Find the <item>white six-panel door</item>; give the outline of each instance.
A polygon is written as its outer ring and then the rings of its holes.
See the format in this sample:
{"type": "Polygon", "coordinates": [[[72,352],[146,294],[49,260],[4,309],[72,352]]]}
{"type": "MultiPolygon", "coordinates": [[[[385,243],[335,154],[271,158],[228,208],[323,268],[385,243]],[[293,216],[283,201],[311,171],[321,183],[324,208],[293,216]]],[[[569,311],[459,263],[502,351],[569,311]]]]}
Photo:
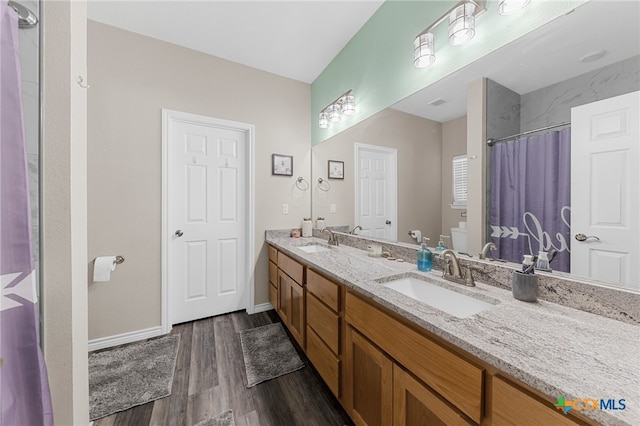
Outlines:
{"type": "Polygon", "coordinates": [[[246,202],[247,174],[246,165],[247,134],[243,131],[218,126],[205,120],[173,117],[167,125],[168,135],[167,189],[168,213],[167,251],[170,317],[171,324],[184,322],[246,308],[248,290],[246,268],[248,262],[246,242],[247,222],[246,202]]]}
{"type": "Polygon", "coordinates": [[[640,270],[638,263],[640,256],[640,171],[640,133],[639,129],[640,113],[640,92],[635,92],[580,106],[572,109],[571,220],[572,237],[571,248],[571,273],[622,285],[640,290],[640,270]]]}
{"type": "Polygon", "coordinates": [[[362,227],[359,235],[392,240],[397,240],[397,171],[396,167],[397,153],[396,149],[355,143],[355,209],[356,215],[354,224],[362,227]]]}

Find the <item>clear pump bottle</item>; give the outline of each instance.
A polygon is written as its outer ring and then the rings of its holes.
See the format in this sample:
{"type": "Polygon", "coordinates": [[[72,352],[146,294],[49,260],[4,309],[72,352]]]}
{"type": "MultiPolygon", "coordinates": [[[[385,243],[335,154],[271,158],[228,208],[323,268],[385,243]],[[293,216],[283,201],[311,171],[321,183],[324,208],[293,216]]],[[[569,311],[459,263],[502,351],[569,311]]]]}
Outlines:
{"type": "Polygon", "coordinates": [[[421,246],[418,250],[417,255],[417,262],[418,270],[426,272],[431,271],[432,267],[432,257],[433,257],[432,253],[427,246],[427,242],[430,238],[423,237],[421,246]]]}
{"type": "Polygon", "coordinates": [[[447,249],[448,247],[445,245],[444,240],[445,238],[449,238],[449,236],[444,235],[440,235],[440,239],[439,240],[438,245],[435,249],[436,252],[441,252],[447,249]]]}

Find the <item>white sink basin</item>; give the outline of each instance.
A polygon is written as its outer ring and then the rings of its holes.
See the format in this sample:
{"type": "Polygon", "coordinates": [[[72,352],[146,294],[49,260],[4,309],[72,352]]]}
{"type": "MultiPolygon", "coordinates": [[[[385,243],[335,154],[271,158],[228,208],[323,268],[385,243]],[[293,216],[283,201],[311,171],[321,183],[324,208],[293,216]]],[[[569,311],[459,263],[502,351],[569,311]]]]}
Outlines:
{"type": "Polygon", "coordinates": [[[494,306],[493,304],[486,302],[464,294],[453,291],[414,277],[405,277],[385,283],[384,286],[394,290],[437,309],[459,318],[466,318],[481,312],[494,306]]]}
{"type": "Polygon", "coordinates": [[[298,250],[299,249],[306,252],[307,253],[317,253],[330,250],[331,249],[327,246],[321,244],[314,243],[307,245],[298,247],[298,250]]]}

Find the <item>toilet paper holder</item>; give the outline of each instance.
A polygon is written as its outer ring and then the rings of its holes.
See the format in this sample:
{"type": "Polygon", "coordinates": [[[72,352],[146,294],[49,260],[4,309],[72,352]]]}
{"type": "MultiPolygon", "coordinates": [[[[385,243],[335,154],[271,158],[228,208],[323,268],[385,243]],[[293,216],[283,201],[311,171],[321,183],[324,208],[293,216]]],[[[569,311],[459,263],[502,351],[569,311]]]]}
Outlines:
{"type": "Polygon", "coordinates": [[[119,265],[120,264],[124,263],[125,259],[123,256],[118,255],[117,257],[116,255],[115,263],[119,265]]]}

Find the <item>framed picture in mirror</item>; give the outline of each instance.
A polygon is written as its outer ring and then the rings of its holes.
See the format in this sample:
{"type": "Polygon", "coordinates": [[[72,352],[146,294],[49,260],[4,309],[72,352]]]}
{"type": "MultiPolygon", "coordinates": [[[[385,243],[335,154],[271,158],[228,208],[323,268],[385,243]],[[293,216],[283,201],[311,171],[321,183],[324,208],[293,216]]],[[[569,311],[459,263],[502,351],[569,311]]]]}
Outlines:
{"type": "Polygon", "coordinates": [[[293,156],[277,154],[272,154],[272,175],[293,176],[293,156]]]}
{"type": "Polygon", "coordinates": [[[344,179],[344,162],[342,161],[328,160],[328,179],[344,179]]]}

